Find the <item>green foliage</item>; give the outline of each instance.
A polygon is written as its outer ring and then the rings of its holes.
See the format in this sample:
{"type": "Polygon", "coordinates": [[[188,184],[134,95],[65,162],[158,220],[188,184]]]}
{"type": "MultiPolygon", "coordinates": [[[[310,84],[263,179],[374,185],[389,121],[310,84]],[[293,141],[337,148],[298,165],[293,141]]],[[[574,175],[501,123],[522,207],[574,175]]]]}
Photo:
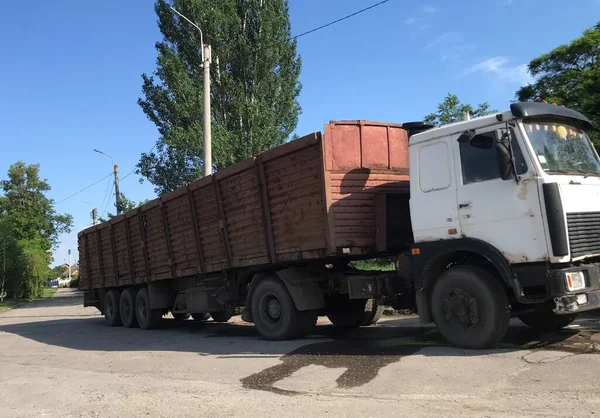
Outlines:
{"type": "Polygon", "coordinates": [[[51,261],[50,251],[58,242],[58,234],[70,231],[72,216],[64,214],[56,214],[53,201],[44,194],[50,190],[49,184],[39,176],[39,165],[28,165],[22,162],[18,162],[10,166],[7,180],[0,181],[4,194],[0,199],[0,273],[0,295],[16,298],[36,298],[41,296],[45,284],[52,275],[49,265],[51,261]]]}
{"type": "Polygon", "coordinates": [[[535,82],[524,87],[517,91],[516,95],[519,101],[539,101],[546,100],[550,103],[555,103],[567,106],[583,113],[596,124],[596,129],[588,132],[596,148],[600,148],[600,87],[600,22],[592,28],[585,31],[582,36],[565,45],[560,46],[532,60],[528,66],[530,74],[537,78],[535,82]]]}
{"type": "Polygon", "coordinates": [[[438,126],[444,125],[464,120],[465,113],[469,111],[473,117],[478,117],[497,112],[497,110],[490,109],[489,103],[485,102],[479,105],[475,110],[472,106],[461,103],[456,94],[448,93],[445,97],[443,102],[437,104],[437,112],[429,114],[424,117],[425,122],[438,126]]]}
{"type": "Polygon", "coordinates": [[[79,277],[73,277],[69,285],[70,288],[78,288],[79,286],[79,277]]]}
{"type": "MultiPolygon", "coordinates": [[[[290,39],[290,26],[287,0],[219,0],[174,0],[173,6],[202,28],[205,42],[210,43],[212,48],[211,83],[211,104],[213,169],[217,170],[284,143],[296,127],[300,109],[297,99],[301,89],[299,78],[302,63],[296,53],[296,41],[290,39]]],[[[138,165],[139,172],[153,184],[157,193],[162,194],[175,189],[202,175],[203,171],[202,85],[203,80],[200,39],[198,31],[171,11],[167,0],[156,0],[155,8],[163,40],[155,45],[158,51],[157,68],[153,75],[143,74],[143,97],[137,101],[147,117],[157,126],[160,136],[154,152],[143,154],[138,165]]]]}
{"type": "Polygon", "coordinates": [[[395,264],[392,258],[387,257],[385,258],[380,258],[365,260],[358,260],[351,263],[353,267],[359,270],[368,271],[395,271],[395,264]]]}
{"type": "MultiPolygon", "coordinates": [[[[150,201],[147,199],[138,203],[128,199],[123,193],[120,193],[120,203],[121,213],[124,213],[128,211],[136,208],[150,201]]],[[[107,218],[99,217],[98,220],[100,222],[105,222],[117,216],[109,212],[107,215],[107,218]]],[[[116,209],[116,202],[115,207],[116,209]]]]}

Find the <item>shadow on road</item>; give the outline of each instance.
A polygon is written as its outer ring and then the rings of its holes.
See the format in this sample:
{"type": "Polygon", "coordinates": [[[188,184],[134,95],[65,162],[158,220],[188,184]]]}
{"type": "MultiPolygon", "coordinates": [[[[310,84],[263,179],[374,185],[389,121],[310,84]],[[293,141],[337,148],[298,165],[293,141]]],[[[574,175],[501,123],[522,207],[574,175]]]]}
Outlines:
{"type": "MultiPolygon", "coordinates": [[[[479,356],[508,351],[549,349],[574,353],[594,353],[599,347],[596,334],[600,331],[598,320],[593,318],[581,319],[576,326],[555,333],[540,334],[516,321],[504,340],[496,350],[462,350],[447,346],[434,327],[421,327],[414,318],[402,318],[386,321],[379,325],[342,332],[332,326],[318,326],[311,335],[303,340],[275,342],[261,340],[254,327],[245,324],[184,321],[165,319],[159,331],[106,327],[100,314],[93,308],[86,309],[84,315],[70,315],[70,309],[65,311],[62,319],[18,323],[19,318],[43,317],[30,314],[31,304],[26,307],[13,311],[13,315],[0,317],[0,332],[15,334],[41,343],[79,350],[108,351],[158,351],[189,352],[229,359],[235,358],[280,357],[281,363],[241,380],[245,387],[282,393],[291,393],[275,387],[274,383],[309,365],[347,369],[336,382],[341,387],[354,387],[362,385],[375,378],[382,367],[417,353],[428,356],[479,356]]],[[[81,298],[77,295],[72,297],[58,297],[38,303],[45,307],[81,306],[81,298]]]]}

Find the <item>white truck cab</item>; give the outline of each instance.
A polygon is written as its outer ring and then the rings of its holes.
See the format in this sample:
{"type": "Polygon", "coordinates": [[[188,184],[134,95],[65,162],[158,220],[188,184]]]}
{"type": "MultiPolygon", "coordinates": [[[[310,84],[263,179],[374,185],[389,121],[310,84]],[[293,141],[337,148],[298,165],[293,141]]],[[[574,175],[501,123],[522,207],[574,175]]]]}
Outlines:
{"type": "Polygon", "coordinates": [[[589,119],[573,110],[548,103],[513,103],[508,111],[427,130],[411,135],[409,143],[410,167],[410,207],[414,241],[412,248],[412,268],[418,311],[423,322],[435,321],[445,338],[458,345],[478,347],[488,345],[505,334],[509,316],[517,316],[530,326],[547,329],[560,328],[571,322],[575,313],[600,307],[600,160],[586,132],[591,126],[589,119]]]}

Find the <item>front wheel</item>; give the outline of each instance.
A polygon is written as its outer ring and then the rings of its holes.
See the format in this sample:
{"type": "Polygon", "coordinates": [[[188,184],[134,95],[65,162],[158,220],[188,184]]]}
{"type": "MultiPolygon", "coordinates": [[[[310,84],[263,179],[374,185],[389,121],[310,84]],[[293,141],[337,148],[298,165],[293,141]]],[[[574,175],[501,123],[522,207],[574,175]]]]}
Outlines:
{"type": "Polygon", "coordinates": [[[462,266],[447,270],[440,276],[433,289],[431,301],[433,319],[441,335],[449,342],[457,347],[475,349],[489,348],[495,346],[505,335],[508,329],[510,316],[509,302],[503,286],[489,273],[481,268],[470,266],[462,266]]]}
{"type": "Polygon", "coordinates": [[[384,312],[385,307],[377,303],[376,299],[369,299],[365,306],[365,310],[363,326],[368,326],[376,324],[381,318],[384,312]]]}
{"type": "Polygon", "coordinates": [[[577,318],[577,314],[558,315],[551,311],[541,311],[520,315],[518,318],[528,326],[537,331],[542,332],[552,332],[557,331],[569,325],[577,318]]]}

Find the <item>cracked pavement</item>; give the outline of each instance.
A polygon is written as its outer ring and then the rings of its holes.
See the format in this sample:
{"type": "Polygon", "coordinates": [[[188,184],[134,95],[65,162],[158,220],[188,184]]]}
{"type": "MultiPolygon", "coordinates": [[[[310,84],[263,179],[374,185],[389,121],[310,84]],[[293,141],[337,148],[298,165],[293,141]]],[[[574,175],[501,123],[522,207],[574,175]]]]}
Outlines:
{"type": "Polygon", "coordinates": [[[515,320],[507,336],[498,349],[481,351],[463,350],[447,346],[432,327],[419,327],[417,319],[409,317],[386,318],[376,326],[358,329],[345,336],[322,320],[310,338],[295,341],[271,342],[261,340],[253,327],[236,320],[228,324],[204,323],[165,319],[162,329],[154,331],[104,327],[102,318],[94,308],[82,308],[80,293],[62,288],[53,299],[31,303],[0,315],[0,401],[2,417],[104,417],[269,416],[304,417],[310,416],[477,417],[560,417],[600,415],[600,321],[594,317],[579,318],[572,326],[558,333],[539,335],[515,320]]]}

